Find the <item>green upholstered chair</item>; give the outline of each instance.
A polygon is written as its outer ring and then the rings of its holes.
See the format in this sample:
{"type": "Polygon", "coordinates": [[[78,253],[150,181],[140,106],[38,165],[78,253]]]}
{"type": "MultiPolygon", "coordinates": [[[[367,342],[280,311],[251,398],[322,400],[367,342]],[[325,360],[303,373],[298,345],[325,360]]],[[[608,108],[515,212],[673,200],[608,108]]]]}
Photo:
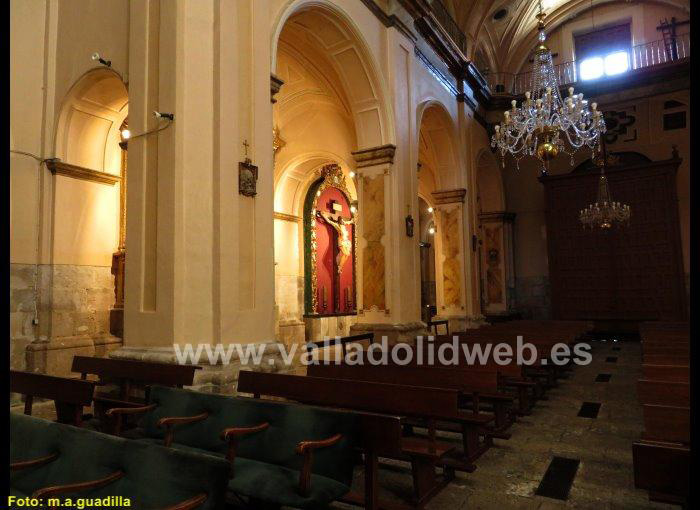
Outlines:
{"type": "Polygon", "coordinates": [[[141,509],[169,509],[179,505],[177,509],[219,510],[224,507],[230,464],[224,460],[205,455],[179,451],[149,444],[136,442],[68,425],[60,424],[11,412],[10,431],[10,454],[11,464],[10,495],[21,497],[35,495],[45,501],[49,498],[130,498],[130,507],[141,509]],[[84,482],[93,482],[91,487],[79,487],[84,482]]]}
{"type": "Polygon", "coordinates": [[[220,457],[227,457],[231,463],[230,498],[249,498],[249,503],[256,501],[298,508],[322,508],[350,491],[355,457],[354,449],[357,444],[360,428],[358,415],[352,413],[296,404],[210,394],[180,389],[152,386],[149,405],[140,423],[138,441],[169,446],[179,450],[203,452],[220,457]]]}

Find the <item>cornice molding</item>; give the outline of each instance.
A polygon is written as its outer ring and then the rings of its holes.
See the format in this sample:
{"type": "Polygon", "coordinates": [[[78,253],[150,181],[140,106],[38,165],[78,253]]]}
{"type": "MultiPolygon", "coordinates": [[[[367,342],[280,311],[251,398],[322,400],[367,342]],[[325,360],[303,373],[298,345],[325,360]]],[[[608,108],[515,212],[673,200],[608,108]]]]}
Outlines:
{"type": "Polygon", "coordinates": [[[276,219],[295,223],[299,222],[303,219],[302,218],[298,216],[275,211],[273,214],[273,218],[276,219]]]}
{"type": "Polygon", "coordinates": [[[55,175],[60,175],[76,179],[86,180],[92,182],[108,185],[113,185],[121,181],[121,176],[112,174],[58,161],[47,161],[46,164],[48,169],[55,175]]]}
{"type": "Polygon", "coordinates": [[[387,144],[382,146],[359,150],[351,153],[355,160],[357,168],[361,168],[383,164],[393,164],[396,146],[392,144],[387,144]]]}
{"type": "Polygon", "coordinates": [[[431,193],[435,201],[436,205],[443,205],[457,203],[464,203],[467,189],[459,188],[458,189],[448,190],[438,190],[431,193]]]}
{"type": "Polygon", "coordinates": [[[486,222],[494,222],[501,221],[511,223],[513,222],[516,216],[516,213],[504,211],[495,211],[491,212],[484,212],[479,214],[479,219],[486,222]]]}
{"type": "Polygon", "coordinates": [[[271,103],[276,103],[275,95],[280,91],[281,87],[284,83],[284,81],[272,73],[270,77],[271,103]]]}

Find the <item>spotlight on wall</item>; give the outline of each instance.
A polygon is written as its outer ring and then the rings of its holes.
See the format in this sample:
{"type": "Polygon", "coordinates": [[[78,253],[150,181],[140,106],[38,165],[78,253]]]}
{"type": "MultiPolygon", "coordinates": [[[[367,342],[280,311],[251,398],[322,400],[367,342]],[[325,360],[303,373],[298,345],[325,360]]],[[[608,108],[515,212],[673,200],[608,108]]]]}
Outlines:
{"type": "Polygon", "coordinates": [[[174,120],[174,114],[172,113],[168,113],[156,111],[152,112],[157,119],[165,118],[170,120],[174,120]]]}
{"type": "Polygon", "coordinates": [[[103,65],[108,66],[106,67],[111,67],[111,62],[112,61],[103,59],[99,54],[99,53],[96,52],[92,54],[91,58],[93,61],[97,61],[103,65]]]}

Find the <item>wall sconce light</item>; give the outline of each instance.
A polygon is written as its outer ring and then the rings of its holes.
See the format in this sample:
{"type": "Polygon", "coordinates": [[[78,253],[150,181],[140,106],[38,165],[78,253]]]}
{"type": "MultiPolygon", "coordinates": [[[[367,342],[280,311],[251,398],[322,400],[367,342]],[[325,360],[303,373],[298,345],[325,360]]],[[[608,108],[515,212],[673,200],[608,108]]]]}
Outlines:
{"type": "Polygon", "coordinates": [[[433,226],[431,226],[430,228],[429,226],[428,232],[430,235],[434,235],[436,233],[437,229],[433,226]]]}
{"type": "Polygon", "coordinates": [[[96,52],[92,54],[91,58],[93,61],[97,61],[101,64],[107,67],[111,67],[111,62],[112,61],[103,59],[99,54],[99,53],[96,52]]]}
{"type": "Polygon", "coordinates": [[[120,134],[122,141],[126,141],[129,139],[131,134],[129,129],[127,128],[125,128],[120,131],[120,134]]]}
{"type": "Polygon", "coordinates": [[[434,210],[432,206],[431,206],[429,207],[428,208],[428,213],[431,213],[432,214],[434,210]]]}
{"type": "Polygon", "coordinates": [[[354,214],[357,212],[357,209],[355,205],[351,205],[350,208],[351,213],[354,214]]]}
{"type": "Polygon", "coordinates": [[[350,179],[354,179],[356,175],[354,171],[350,171],[348,175],[349,175],[350,179]]]}

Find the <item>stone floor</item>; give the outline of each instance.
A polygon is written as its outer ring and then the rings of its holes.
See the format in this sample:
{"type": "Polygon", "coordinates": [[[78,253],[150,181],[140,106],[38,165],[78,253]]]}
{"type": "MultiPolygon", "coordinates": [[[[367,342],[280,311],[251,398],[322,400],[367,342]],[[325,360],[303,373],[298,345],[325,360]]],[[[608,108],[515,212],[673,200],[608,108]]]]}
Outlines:
{"type": "MultiPolygon", "coordinates": [[[[592,342],[593,361],[587,366],[576,366],[567,379],[560,381],[559,387],[548,391],[548,400],[538,402],[531,415],[520,419],[512,427],[510,440],[495,440],[496,445],[477,460],[477,470],[470,474],[457,472],[457,478],[428,503],[426,510],[450,510],[483,509],[487,510],[534,509],[543,510],[569,508],[604,510],[669,509],[678,507],[648,502],[647,492],[634,489],[632,463],[632,444],[642,433],[642,418],[636,395],[636,383],[640,370],[640,344],[633,342],[607,342],[592,342]],[[534,495],[553,455],[581,460],[567,502],[534,495]],[[585,401],[602,403],[598,417],[594,419],[577,417],[580,406],[585,401]],[[612,377],[608,383],[593,382],[599,373],[611,373],[612,377]],[[606,362],[607,356],[617,356],[617,363],[606,362]]],[[[395,501],[411,493],[411,478],[409,464],[397,462],[380,468],[381,497],[395,501]]],[[[356,484],[359,489],[362,481],[362,472],[356,472],[356,484]]],[[[333,508],[352,508],[337,504],[333,508]]]]}

